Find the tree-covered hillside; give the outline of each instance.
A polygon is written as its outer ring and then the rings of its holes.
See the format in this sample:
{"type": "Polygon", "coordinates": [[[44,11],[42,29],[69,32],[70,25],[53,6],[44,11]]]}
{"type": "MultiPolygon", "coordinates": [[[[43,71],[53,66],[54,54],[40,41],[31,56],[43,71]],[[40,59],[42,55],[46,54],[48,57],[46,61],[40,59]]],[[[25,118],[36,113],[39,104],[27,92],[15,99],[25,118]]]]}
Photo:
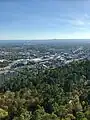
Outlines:
{"type": "Polygon", "coordinates": [[[59,68],[50,69],[42,70],[44,69],[30,70],[29,68],[23,69],[24,70],[18,72],[17,76],[13,78],[5,80],[1,85],[0,91],[0,120],[90,120],[90,61],[86,60],[85,61],[81,61],[73,62],[69,64],[59,68]]]}

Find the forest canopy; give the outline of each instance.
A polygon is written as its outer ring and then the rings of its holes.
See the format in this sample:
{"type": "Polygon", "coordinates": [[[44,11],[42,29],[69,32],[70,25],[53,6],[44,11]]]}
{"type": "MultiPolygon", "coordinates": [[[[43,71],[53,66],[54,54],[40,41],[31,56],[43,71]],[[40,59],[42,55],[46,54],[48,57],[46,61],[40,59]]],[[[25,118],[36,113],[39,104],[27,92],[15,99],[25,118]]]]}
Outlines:
{"type": "Polygon", "coordinates": [[[51,68],[43,70],[44,69],[31,70],[28,68],[24,69],[21,71],[19,71],[17,75],[12,78],[6,79],[4,81],[1,85],[0,88],[0,120],[90,120],[90,62],[89,60],[86,60],[82,61],[75,61],[67,65],[53,69],[51,68]]]}

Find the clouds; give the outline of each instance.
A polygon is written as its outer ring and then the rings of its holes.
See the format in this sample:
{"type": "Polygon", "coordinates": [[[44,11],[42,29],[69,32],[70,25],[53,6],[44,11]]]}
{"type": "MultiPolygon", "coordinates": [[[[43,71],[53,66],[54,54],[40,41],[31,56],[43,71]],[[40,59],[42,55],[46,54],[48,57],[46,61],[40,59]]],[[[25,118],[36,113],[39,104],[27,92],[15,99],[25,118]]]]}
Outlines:
{"type": "Polygon", "coordinates": [[[88,31],[89,33],[90,29],[90,18],[89,14],[85,13],[84,14],[80,14],[76,15],[78,14],[74,15],[70,15],[72,16],[68,18],[68,16],[66,20],[65,18],[66,22],[66,26],[68,26],[68,27],[72,29],[70,30],[75,32],[82,31],[80,32],[84,31],[87,32],[88,31]]]}
{"type": "Polygon", "coordinates": [[[86,13],[81,16],[79,16],[77,17],[76,15],[76,18],[70,21],[69,21],[72,25],[81,26],[88,26],[86,25],[90,24],[90,16],[86,13]]]}
{"type": "Polygon", "coordinates": [[[85,25],[85,22],[79,19],[75,20],[70,20],[69,23],[76,26],[81,26],[85,25]]]}
{"type": "Polygon", "coordinates": [[[68,25],[73,27],[77,26],[78,27],[84,27],[82,26],[86,27],[84,26],[88,27],[86,26],[90,25],[90,16],[86,13],[84,14],[81,15],[81,14],[76,15],[78,14],[73,14],[75,15],[71,14],[67,15],[68,14],[60,15],[59,15],[55,17],[54,16],[49,18],[50,17],[46,18],[45,17],[46,21],[49,21],[50,19],[50,23],[55,24],[60,24],[60,26],[65,25],[63,26],[67,25],[66,26],[68,25]]]}

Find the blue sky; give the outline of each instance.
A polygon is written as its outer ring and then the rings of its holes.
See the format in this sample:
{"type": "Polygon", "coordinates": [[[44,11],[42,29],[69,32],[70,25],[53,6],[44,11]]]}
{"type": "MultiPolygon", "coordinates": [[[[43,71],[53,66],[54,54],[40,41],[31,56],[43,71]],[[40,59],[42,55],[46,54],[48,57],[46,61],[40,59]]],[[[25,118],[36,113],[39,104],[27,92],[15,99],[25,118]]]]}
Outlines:
{"type": "Polygon", "coordinates": [[[90,0],[0,0],[0,39],[2,40],[25,39],[55,39],[53,38],[60,39],[67,39],[65,38],[71,39],[75,39],[90,38],[90,0]]]}

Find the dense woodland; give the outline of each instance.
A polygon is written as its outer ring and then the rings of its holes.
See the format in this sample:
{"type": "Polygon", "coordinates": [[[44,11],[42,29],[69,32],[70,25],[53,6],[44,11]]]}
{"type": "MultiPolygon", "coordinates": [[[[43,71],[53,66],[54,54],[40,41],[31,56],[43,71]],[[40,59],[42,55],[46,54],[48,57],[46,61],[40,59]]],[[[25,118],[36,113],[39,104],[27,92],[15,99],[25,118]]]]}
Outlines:
{"type": "Polygon", "coordinates": [[[40,69],[34,70],[27,68],[22,71],[19,71],[17,75],[13,78],[5,80],[2,84],[0,90],[0,120],[90,120],[90,61],[86,60],[85,61],[81,61],[73,62],[67,65],[57,68],[52,69],[52,68],[44,70],[42,68],[40,69]]]}

